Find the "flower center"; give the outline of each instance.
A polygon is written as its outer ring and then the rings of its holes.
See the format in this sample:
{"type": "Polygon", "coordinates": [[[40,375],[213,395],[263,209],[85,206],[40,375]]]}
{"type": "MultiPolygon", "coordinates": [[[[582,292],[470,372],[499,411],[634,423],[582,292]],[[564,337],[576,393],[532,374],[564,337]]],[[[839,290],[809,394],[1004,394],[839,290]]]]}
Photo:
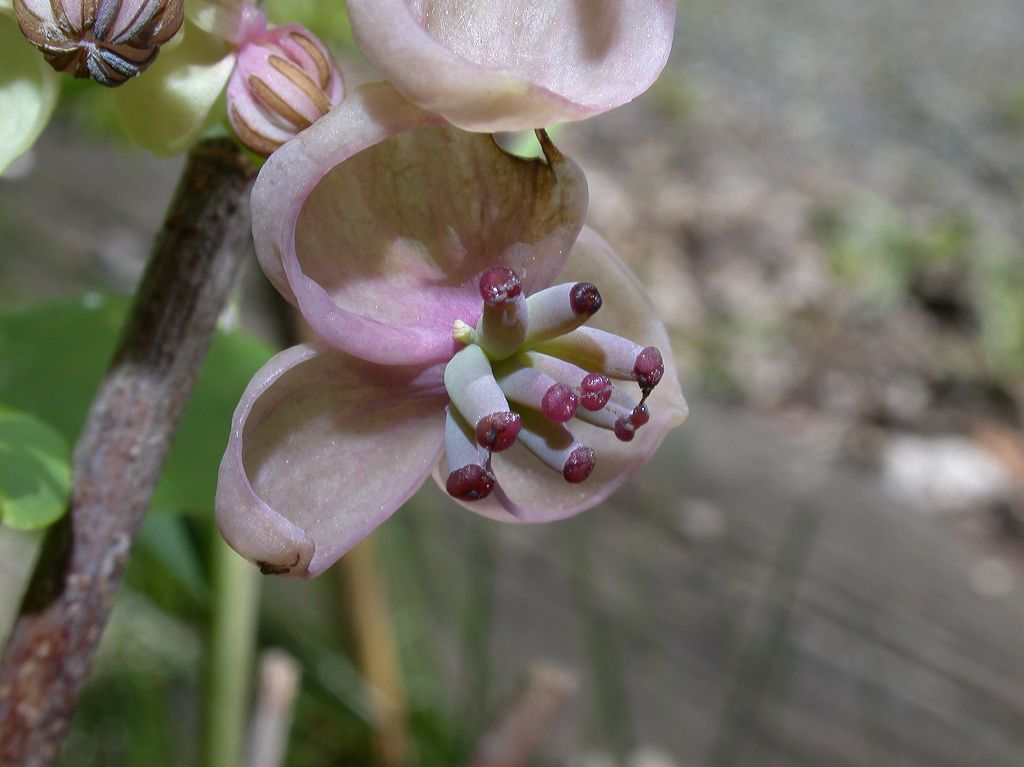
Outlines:
{"type": "Polygon", "coordinates": [[[490,456],[519,442],[569,483],[582,483],[592,474],[597,462],[597,451],[580,443],[569,428],[574,418],[612,432],[620,440],[628,443],[651,418],[645,401],[664,375],[664,361],[657,347],[644,347],[620,336],[585,326],[588,320],[602,308],[602,297],[596,285],[585,282],[559,284],[525,297],[519,275],[506,267],[496,266],[482,273],[478,283],[483,309],[476,327],[456,320],[452,332],[453,339],[464,345],[445,367],[445,385],[451,401],[446,423],[446,449],[449,474],[446,487],[450,495],[466,502],[486,498],[496,484],[490,456]],[[641,392],[638,400],[611,380],[636,382],[641,392]]]}

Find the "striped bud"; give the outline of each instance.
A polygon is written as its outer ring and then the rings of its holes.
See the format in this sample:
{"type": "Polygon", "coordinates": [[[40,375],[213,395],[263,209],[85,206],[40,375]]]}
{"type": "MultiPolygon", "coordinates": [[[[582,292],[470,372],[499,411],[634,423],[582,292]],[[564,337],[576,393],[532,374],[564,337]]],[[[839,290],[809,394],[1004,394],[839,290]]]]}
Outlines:
{"type": "Polygon", "coordinates": [[[143,72],[157,56],[160,46],[170,40],[179,30],[183,21],[183,0],[14,0],[14,8],[20,29],[26,38],[41,51],[48,62],[55,70],[80,78],[91,78],[103,86],[115,87],[143,72]]]}
{"type": "Polygon", "coordinates": [[[239,48],[237,63],[228,85],[227,98],[229,120],[236,134],[245,146],[255,153],[266,156],[328,112],[344,96],[344,86],[338,67],[322,43],[311,33],[299,25],[286,25],[269,29],[264,28],[246,39],[239,48]]]}

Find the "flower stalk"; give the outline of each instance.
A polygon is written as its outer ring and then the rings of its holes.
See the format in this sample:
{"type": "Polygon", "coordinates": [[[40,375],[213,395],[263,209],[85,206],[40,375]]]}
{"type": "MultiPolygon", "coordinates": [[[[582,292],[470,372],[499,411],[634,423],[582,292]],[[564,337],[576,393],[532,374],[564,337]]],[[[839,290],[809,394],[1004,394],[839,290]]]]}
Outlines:
{"type": "Polygon", "coordinates": [[[0,763],[44,767],[55,764],[62,740],[91,667],[92,660],[145,511],[170,448],[176,425],[198,374],[237,271],[249,250],[249,214],[246,202],[255,169],[233,142],[221,139],[202,142],[192,152],[156,244],[110,368],[93,401],[72,460],[73,481],[69,513],[50,530],[19,615],[0,662],[0,763]]]}

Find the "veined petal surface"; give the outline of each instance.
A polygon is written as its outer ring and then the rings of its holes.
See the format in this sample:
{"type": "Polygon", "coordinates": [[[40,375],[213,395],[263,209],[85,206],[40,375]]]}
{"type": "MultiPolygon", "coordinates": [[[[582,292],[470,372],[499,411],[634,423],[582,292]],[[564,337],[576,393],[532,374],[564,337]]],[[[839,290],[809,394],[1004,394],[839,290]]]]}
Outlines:
{"type": "Polygon", "coordinates": [[[676,10],[674,0],[403,0],[347,0],[355,36],[366,56],[407,98],[466,129],[487,132],[521,130],[587,117],[627,103],[645,91],[663,70],[671,48],[676,10]]]}
{"type": "MultiPolygon", "coordinates": [[[[666,330],[641,282],[605,241],[591,229],[584,228],[558,281],[587,281],[599,286],[603,300],[602,308],[588,324],[629,338],[641,344],[657,346],[664,352],[665,376],[646,401],[652,417],[631,442],[620,442],[611,431],[601,429],[574,418],[565,424],[583,444],[597,450],[596,467],[588,479],[580,484],[567,483],[560,473],[540,466],[536,458],[520,445],[493,456],[493,466],[501,491],[496,490],[486,500],[461,504],[476,512],[506,522],[542,523],[567,518],[590,508],[604,500],[640,469],[661,443],[670,430],[684,421],[688,411],[680,385],[666,330]]],[[[441,465],[432,475],[444,490],[445,468],[441,465]]],[[[619,382],[623,388],[639,398],[635,383],[619,382]]]]}
{"type": "Polygon", "coordinates": [[[409,103],[388,85],[374,84],[358,89],[327,115],[275,152],[261,171],[253,193],[254,240],[261,266],[283,295],[296,304],[315,332],[331,345],[365,359],[386,364],[438,362],[452,357],[452,322],[475,323],[482,309],[476,281],[484,270],[500,264],[518,271],[526,291],[546,286],[561,269],[584,220],[587,204],[587,184],[577,165],[550,146],[548,162],[518,158],[503,151],[491,138],[440,125],[440,118],[409,103]]]}
{"type": "MultiPolygon", "coordinates": [[[[0,114],[4,115],[0,123],[0,174],[14,160],[30,148],[47,124],[57,101],[59,88],[58,77],[35,48],[23,37],[14,18],[8,13],[0,13],[0,114]]],[[[2,10],[11,11],[8,2],[2,10]]]]}
{"type": "Polygon", "coordinates": [[[379,366],[324,347],[296,346],[277,355],[256,374],[240,400],[220,470],[216,501],[217,523],[225,539],[242,555],[259,564],[265,572],[305,576],[319,574],[390,516],[420,487],[443,451],[445,398],[440,367],[379,366]]]}

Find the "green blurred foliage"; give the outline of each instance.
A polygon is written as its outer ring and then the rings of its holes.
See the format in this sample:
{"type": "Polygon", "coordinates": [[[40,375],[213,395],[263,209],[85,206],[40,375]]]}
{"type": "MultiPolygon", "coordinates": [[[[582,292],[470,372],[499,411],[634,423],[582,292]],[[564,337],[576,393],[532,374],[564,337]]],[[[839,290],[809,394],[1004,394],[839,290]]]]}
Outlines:
{"type": "MultiPolygon", "coordinates": [[[[58,300],[0,313],[0,402],[34,415],[52,426],[71,444],[76,441],[87,411],[110,360],[129,305],[122,299],[91,294],[82,298],[58,300]]],[[[178,429],[178,433],[151,505],[154,510],[208,512],[212,509],[219,461],[226,443],[231,417],[240,395],[252,375],[274,352],[265,344],[245,334],[218,332],[178,429]]]]}
{"type": "Polygon", "coordinates": [[[906,212],[883,201],[871,199],[825,212],[816,221],[819,238],[825,246],[834,273],[854,289],[863,305],[879,313],[886,312],[905,299],[915,283],[930,275],[942,272],[952,275],[976,324],[982,346],[994,374],[1014,378],[1024,373],[1024,258],[1012,248],[983,241],[970,222],[955,214],[924,222],[917,221],[906,212]]]}
{"type": "Polygon", "coordinates": [[[334,2],[323,2],[323,0],[268,0],[266,5],[269,22],[276,25],[291,23],[302,25],[322,39],[328,46],[336,51],[352,50],[356,47],[345,3],[338,0],[334,2]]]}
{"type": "Polygon", "coordinates": [[[42,421],[26,413],[0,408],[0,518],[5,526],[20,530],[33,530],[45,527],[60,517],[65,511],[70,490],[70,457],[68,444],[62,435],[42,421]]]}

